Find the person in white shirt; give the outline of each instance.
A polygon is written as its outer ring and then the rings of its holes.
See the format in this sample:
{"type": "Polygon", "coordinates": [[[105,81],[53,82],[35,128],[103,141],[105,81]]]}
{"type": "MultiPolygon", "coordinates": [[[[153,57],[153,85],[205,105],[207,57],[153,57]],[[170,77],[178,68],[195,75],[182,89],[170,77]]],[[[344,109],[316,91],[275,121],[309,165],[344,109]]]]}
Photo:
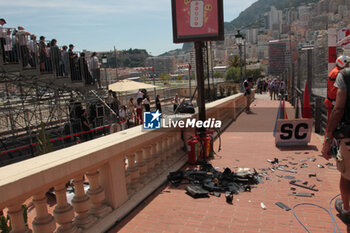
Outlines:
{"type": "Polygon", "coordinates": [[[120,122],[122,130],[124,130],[126,125],[126,119],[127,115],[126,110],[127,112],[126,107],[125,105],[124,105],[120,108],[119,113],[120,122]]]}
{"type": "Polygon", "coordinates": [[[29,32],[26,32],[22,26],[18,26],[18,31],[16,35],[18,39],[18,43],[20,48],[20,56],[22,60],[23,67],[25,68],[29,68],[31,67],[29,64],[29,56],[28,43],[27,36],[31,35],[30,34],[29,32]]]}
{"type": "Polygon", "coordinates": [[[30,56],[30,58],[29,62],[32,67],[36,67],[37,62],[37,58],[39,55],[39,48],[38,44],[36,40],[36,35],[32,34],[28,43],[28,47],[30,56]]]}
{"type": "Polygon", "coordinates": [[[101,88],[100,72],[100,65],[98,57],[96,52],[93,52],[93,53],[90,59],[89,64],[90,71],[92,75],[93,79],[93,83],[95,83],[97,80],[98,88],[101,88]]]}
{"type": "Polygon", "coordinates": [[[144,95],[144,94],[140,88],[137,93],[137,100],[138,102],[140,98],[142,102],[144,95]]]}
{"type": "Polygon", "coordinates": [[[6,29],[2,26],[6,24],[6,20],[2,18],[0,20],[0,47],[1,51],[0,51],[2,55],[3,58],[3,62],[6,62],[5,50],[6,38],[6,29]]]}
{"type": "Polygon", "coordinates": [[[10,61],[8,62],[12,62],[15,61],[12,47],[13,46],[12,41],[11,34],[11,30],[9,27],[7,30],[6,41],[6,43],[4,47],[5,51],[5,60],[6,58],[5,62],[10,61]]]}

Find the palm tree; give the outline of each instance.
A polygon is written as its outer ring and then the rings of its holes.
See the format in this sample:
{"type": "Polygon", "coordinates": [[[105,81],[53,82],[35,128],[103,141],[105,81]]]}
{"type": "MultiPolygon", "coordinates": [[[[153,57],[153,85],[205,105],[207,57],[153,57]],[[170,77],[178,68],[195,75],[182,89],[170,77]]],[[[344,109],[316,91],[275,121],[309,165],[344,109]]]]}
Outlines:
{"type": "Polygon", "coordinates": [[[234,55],[229,57],[229,59],[228,63],[229,67],[240,67],[240,60],[238,55],[236,54],[234,55]]]}

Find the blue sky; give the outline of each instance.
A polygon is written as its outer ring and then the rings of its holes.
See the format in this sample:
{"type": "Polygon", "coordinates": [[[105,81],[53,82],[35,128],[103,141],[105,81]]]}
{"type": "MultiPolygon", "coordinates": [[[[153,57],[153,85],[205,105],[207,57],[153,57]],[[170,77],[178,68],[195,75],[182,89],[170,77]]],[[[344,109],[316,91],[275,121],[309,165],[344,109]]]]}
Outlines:
{"type": "MultiPolygon", "coordinates": [[[[171,0],[0,0],[1,11],[0,18],[5,18],[7,22],[7,27],[12,27],[23,26],[26,30],[39,36],[43,35],[48,39],[56,38],[59,45],[67,45],[71,43],[75,45],[75,50],[80,50],[84,49],[96,51],[101,51],[112,50],[114,45],[117,50],[133,48],[145,49],[153,55],[158,55],[170,50],[182,47],[182,44],[173,44],[172,39],[171,0]]],[[[239,15],[238,14],[257,0],[224,0],[224,17],[225,21],[231,21],[239,15]]]]}

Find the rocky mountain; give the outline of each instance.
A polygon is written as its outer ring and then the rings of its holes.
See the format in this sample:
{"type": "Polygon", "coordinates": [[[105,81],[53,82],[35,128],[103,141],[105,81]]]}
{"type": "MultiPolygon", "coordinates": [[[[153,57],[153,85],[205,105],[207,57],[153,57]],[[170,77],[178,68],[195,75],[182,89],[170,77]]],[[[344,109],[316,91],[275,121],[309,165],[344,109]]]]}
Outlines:
{"type": "MultiPolygon", "coordinates": [[[[263,17],[266,12],[270,11],[271,6],[275,6],[279,10],[283,10],[289,7],[289,0],[258,0],[245,10],[235,19],[230,22],[225,22],[225,30],[230,31],[235,29],[250,26],[248,27],[255,26],[261,26],[263,23],[263,17]]],[[[313,3],[314,2],[318,2],[318,0],[292,0],[292,7],[297,7],[303,4],[313,3]]]]}

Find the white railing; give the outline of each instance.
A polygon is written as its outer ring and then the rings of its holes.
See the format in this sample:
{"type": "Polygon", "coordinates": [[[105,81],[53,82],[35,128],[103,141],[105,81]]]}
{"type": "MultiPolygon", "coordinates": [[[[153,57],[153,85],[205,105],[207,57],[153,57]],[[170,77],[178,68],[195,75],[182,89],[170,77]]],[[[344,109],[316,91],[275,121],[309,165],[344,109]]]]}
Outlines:
{"type": "MultiPolygon", "coordinates": [[[[18,233],[35,231],[39,233],[62,232],[104,232],[134,208],[165,181],[169,171],[177,170],[185,164],[187,159],[182,138],[186,139],[193,133],[192,129],[183,130],[179,129],[165,130],[141,130],[141,125],[130,129],[57,151],[4,167],[0,168],[0,210],[4,209],[11,219],[12,231],[18,233]],[[28,200],[32,200],[35,210],[32,223],[28,223],[29,227],[25,225],[22,211],[22,204],[28,200]],[[56,197],[56,203],[53,212],[48,210],[46,192],[53,187],[56,197]],[[75,191],[71,203],[67,200],[67,182],[72,181],[75,191]],[[84,182],[89,184],[87,192],[84,191],[84,182]]],[[[227,125],[238,116],[245,106],[245,98],[242,94],[238,94],[207,104],[207,116],[222,120],[224,125],[227,125]]]]}

